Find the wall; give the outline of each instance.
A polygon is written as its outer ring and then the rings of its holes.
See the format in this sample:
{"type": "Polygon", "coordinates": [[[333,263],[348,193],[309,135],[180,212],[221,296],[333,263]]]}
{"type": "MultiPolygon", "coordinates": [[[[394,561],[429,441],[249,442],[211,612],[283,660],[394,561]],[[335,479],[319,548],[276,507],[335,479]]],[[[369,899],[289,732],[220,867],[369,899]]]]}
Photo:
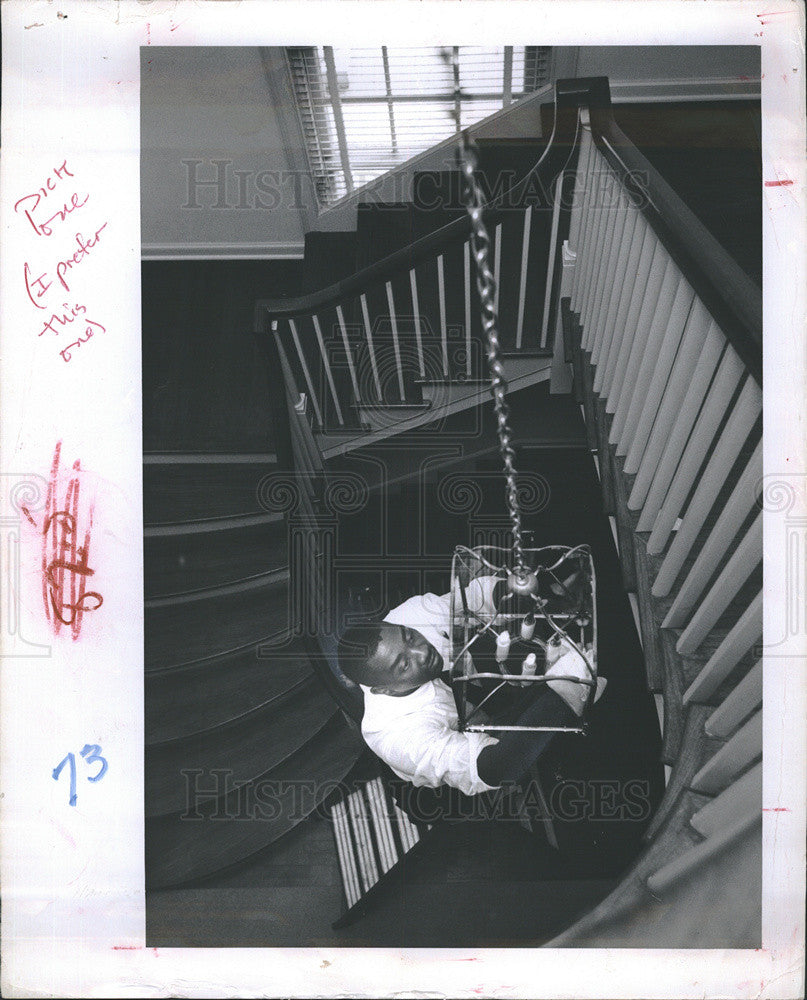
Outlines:
{"type": "Polygon", "coordinates": [[[141,220],[144,257],[301,256],[305,231],[314,218],[304,206],[314,204],[312,195],[300,197],[299,184],[309,176],[301,168],[300,156],[304,157],[302,135],[287,80],[283,50],[252,47],[151,47],[142,49],[141,74],[141,220]],[[191,179],[202,181],[216,180],[220,183],[193,187],[191,179]]]}
{"type": "MultiPolygon", "coordinates": [[[[594,46],[554,48],[552,58],[552,80],[567,77],[608,76],[614,102],[670,100],[676,98],[703,99],[733,93],[759,97],[760,49],[752,46],[594,46]]],[[[321,215],[316,222],[316,228],[324,231],[355,228],[357,204],[362,200],[399,201],[411,199],[412,180],[416,170],[445,170],[453,168],[455,143],[450,139],[421,156],[403,165],[321,215]]],[[[552,95],[539,92],[528,97],[470,130],[476,138],[509,140],[524,137],[541,138],[540,105],[552,102],[552,95]]]]}
{"type": "MultiPolygon", "coordinates": [[[[452,139],[393,171],[320,216],[311,186],[301,128],[294,104],[284,53],[280,48],[151,47],[143,50],[141,73],[142,166],[142,238],[145,258],[302,256],[304,233],[313,229],[334,231],[355,229],[357,204],[362,200],[409,201],[414,171],[452,169],[455,146],[452,139]],[[188,176],[193,167],[182,160],[203,161],[195,167],[198,180],[222,179],[222,193],[214,186],[199,188],[195,198],[188,197],[188,176]]],[[[759,89],[760,61],[757,47],[602,46],[556,48],[553,54],[552,77],[608,75],[615,102],[707,97],[746,90],[750,97],[759,89]]],[[[551,101],[551,94],[538,94],[487,120],[474,131],[478,138],[514,139],[523,136],[540,137],[540,104],[551,101]]]]}
{"type": "Polygon", "coordinates": [[[666,81],[673,84],[701,81],[760,79],[760,49],[754,46],[590,46],[578,48],[574,75],[581,76],[606,75],[617,89],[621,83],[637,83],[645,81],[662,84],[666,81]]]}
{"type": "Polygon", "coordinates": [[[266,362],[252,333],[254,303],[258,298],[300,294],[302,262],[293,260],[265,261],[146,261],[142,266],[142,338],[143,452],[226,453],[268,453],[274,448],[270,393],[283,390],[271,382],[266,362]]]}

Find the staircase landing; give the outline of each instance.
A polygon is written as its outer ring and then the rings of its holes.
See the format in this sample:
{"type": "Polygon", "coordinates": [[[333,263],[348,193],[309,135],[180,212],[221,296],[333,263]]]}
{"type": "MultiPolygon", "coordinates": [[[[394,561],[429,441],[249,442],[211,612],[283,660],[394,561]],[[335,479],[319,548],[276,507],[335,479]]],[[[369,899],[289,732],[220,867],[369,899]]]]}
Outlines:
{"type": "MultiPolygon", "coordinates": [[[[369,423],[365,430],[338,432],[327,431],[314,436],[324,459],[329,459],[419,428],[425,427],[453,415],[473,408],[481,401],[490,400],[490,387],[476,382],[435,382],[423,385],[423,396],[431,405],[411,409],[409,413],[399,408],[389,408],[381,405],[364,407],[361,411],[369,423]]],[[[503,359],[509,393],[550,380],[552,363],[551,351],[544,355],[503,359]]]]}

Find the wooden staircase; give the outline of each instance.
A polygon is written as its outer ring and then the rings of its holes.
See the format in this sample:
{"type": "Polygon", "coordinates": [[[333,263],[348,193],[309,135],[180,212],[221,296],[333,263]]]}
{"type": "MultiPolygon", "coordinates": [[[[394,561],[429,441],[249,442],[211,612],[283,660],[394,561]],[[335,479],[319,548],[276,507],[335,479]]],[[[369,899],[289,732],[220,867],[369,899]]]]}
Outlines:
{"type": "MultiPolygon", "coordinates": [[[[612,120],[605,80],[559,84],[554,136],[536,173],[549,191],[562,166],[576,172],[572,212],[543,211],[516,197],[516,208],[498,202],[486,211],[499,290],[501,336],[526,388],[539,394],[551,387],[558,407],[579,405],[585,420],[581,442],[593,459],[644,655],[646,688],[653,692],[663,727],[659,758],[668,766],[666,790],[644,834],[644,848],[611,895],[551,942],[553,946],[753,947],[759,945],[761,860],[761,531],[755,489],[761,470],[761,315],[759,290],[612,120]]],[[[439,230],[416,205],[362,206],[356,233],[309,234],[305,257],[327,272],[329,285],[256,302],[255,329],[273,374],[277,461],[172,473],[157,465],[146,475],[148,872],[151,886],[186,884],[269,847],[299,820],[290,800],[301,777],[324,783],[347,776],[363,745],[343,716],[356,716],[357,700],[335,668],[333,635],[328,629],[290,642],[289,581],[322,582],[329,488],[338,477],[376,468],[369,499],[400,483],[395,501],[402,524],[418,497],[409,487],[424,439],[444,466],[471,457],[478,476],[493,443],[478,426],[458,448],[450,435],[479,408],[481,337],[465,219],[453,206],[451,175],[418,181],[443,192],[439,230]],[[292,471],[294,510],[259,503],[262,476],[292,471]],[[308,540],[291,568],[283,537],[293,519],[308,540]],[[382,460],[374,451],[383,441],[391,446],[382,460]]],[[[403,594],[423,585],[434,568],[424,564],[413,575],[394,552],[385,556],[403,594]]],[[[315,623],[334,613],[329,592],[313,584],[310,613],[315,623]]],[[[367,525],[372,507],[346,516],[367,525]]],[[[531,431],[542,428],[539,403],[531,431]]],[[[367,571],[356,559],[355,581],[367,571]]]]}
{"type": "Polygon", "coordinates": [[[362,751],[360,742],[343,721],[334,702],[312,672],[310,650],[297,638],[289,614],[288,531],[283,515],[261,506],[261,483],[278,471],[274,455],[239,461],[237,456],[221,456],[219,461],[150,461],[147,455],[144,471],[146,618],[146,787],[147,881],[150,888],[186,883],[240,862],[289,831],[322,801],[315,794],[303,809],[273,816],[266,803],[283,782],[342,779],[362,751]]]}
{"type": "MultiPolygon", "coordinates": [[[[149,427],[144,468],[147,882],[150,888],[187,884],[227,868],[268,847],[322,804],[316,793],[293,816],[272,816],[264,800],[277,792],[280,783],[341,781],[356,762],[364,744],[337,707],[327,669],[316,666],[323,651],[296,619],[290,574],[291,510],[267,501],[267,486],[289,470],[289,427],[298,468],[322,478],[324,463],[372,439],[377,441],[439,418],[450,423],[479,402],[479,384],[468,379],[482,370],[479,318],[473,315],[472,359],[457,324],[465,320],[467,301],[456,295],[469,264],[460,253],[441,257],[441,272],[420,263],[329,314],[301,316],[286,326],[285,386],[298,409],[273,396],[276,455],[148,450],[148,442],[167,438],[163,426],[149,427]],[[356,357],[355,377],[381,391],[348,398],[352,387],[339,321],[360,330],[371,315],[375,342],[356,357]],[[401,339],[414,332],[410,295],[419,291],[421,354],[410,349],[398,366],[390,325],[379,322],[392,294],[404,309],[395,332],[401,339]],[[441,339],[441,325],[454,324],[450,339],[441,339]],[[316,354],[318,328],[328,351],[316,354]],[[255,822],[244,823],[245,815],[262,811],[255,822]],[[406,388],[401,400],[399,372],[406,388]]],[[[456,217],[457,174],[434,178],[416,175],[414,190],[445,185],[439,205],[422,198],[406,204],[362,205],[354,232],[308,232],[303,261],[282,263],[275,279],[283,294],[304,296],[346,280],[392,254],[408,254],[410,245],[456,217]]],[[[482,166],[515,179],[539,158],[543,143],[526,149],[488,144],[481,150],[482,166]]],[[[515,388],[548,378],[547,350],[537,357],[510,360],[515,388]]],[[[162,407],[171,377],[149,380],[151,409],[162,407]]],[[[531,249],[536,269],[545,270],[546,246],[536,221],[531,249]]],[[[188,397],[187,408],[204,409],[204,396],[180,384],[175,391],[188,397]]],[[[317,490],[302,486],[302,511],[313,516],[317,490]]],[[[508,243],[499,247],[501,271],[517,266],[508,243]]],[[[145,316],[152,326],[165,320],[148,301],[145,316]]],[[[198,320],[203,321],[203,288],[196,288],[198,320]]],[[[184,445],[187,435],[177,421],[173,437],[184,445]]],[[[241,279],[224,277],[222,295],[241,279]]],[[[493,446],[489,431],[481,448],[493,446]]],[[[270,363],[270,382],[278,375],[270,363]]]]}
{"type": "Polygon", "coordinates": [[[549,946],[758,947],[761,933],[762,714],[762,532],[758,493],[761,476],[761,299],[757,288],[660,179],[651,177],[654,193],[641,201],[623,185],[627,162],[637,165],[637,155],[606,111],[597,110],[584,134],[578,189],[582,195],[571,222],[569,246],[577,255],[562,293],[562,324],[577,397],[586,420],[589,445],[596,456],[605,507],[613,519],[626,588],[632,591],[646,659],[648,686],[659,694],[664,732],[662,755],[670,770],[664,799],[644,835],[647,847],[617,889],[592,911],[551,942],[549,946]],[[710,267],[698,273],[684,243],[695,230],[710,267]],[[666,203],[677,211],[660,220],[655,211],[666,203]]]}

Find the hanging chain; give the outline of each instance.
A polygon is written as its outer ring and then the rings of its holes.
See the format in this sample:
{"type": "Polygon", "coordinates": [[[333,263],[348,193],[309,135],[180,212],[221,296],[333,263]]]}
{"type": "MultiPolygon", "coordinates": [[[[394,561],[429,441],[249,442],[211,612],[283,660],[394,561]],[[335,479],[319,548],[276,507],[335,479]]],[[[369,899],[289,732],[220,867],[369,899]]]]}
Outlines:
{"type": "Polygon", "coordinates": [[[486,351],[497,423],[499,449],[504,467],[506,482],[506,497],[513,529],[513,546],[517,576],[524,578],[529,571],[525,563],[521,534],[521,514],[518,500],[515,463],[515,452],[512,442],[512,432],[509,426],[509,408],[506,398],[507,384],[501,359],[496,304],[496,282],[489,265],[490,240],[483,218],[484,202],[475,174],[478,162],[475,144],[461,128],[459,117],[461,104],[460,95],[458,47],[452,49],[455,93],[455,115],[459,141],[459,156],[463,185],[463,199],[472,224],[471,247],[476,266],[477,284],[481,304],[482,324],[487,343],[486,351]]]}

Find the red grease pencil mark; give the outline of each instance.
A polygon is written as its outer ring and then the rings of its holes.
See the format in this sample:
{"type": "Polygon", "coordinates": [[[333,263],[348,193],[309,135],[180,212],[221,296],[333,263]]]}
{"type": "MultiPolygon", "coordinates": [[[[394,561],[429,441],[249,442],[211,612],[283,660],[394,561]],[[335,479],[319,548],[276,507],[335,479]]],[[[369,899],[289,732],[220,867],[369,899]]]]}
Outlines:
{"type": "Polygon", "coordinates": [[[770,18],[775,16],[779,16],[791,13],[791,11],[779,11],[777,12],[769,12],[756,15],[762,25],[768,24],[766,18],[770,18]]]}
{"type": "Polygon", "coordinates": [[[111,950],[142,950],[142,946],[130,945],[114,945],[111,950]]]}
{"type": "Polygon", "coordinates": [[[54,825],[56,828],[68,842],[71,846],[71,847],[75,849],[77,845],[75,840],[70,833],[63,828],[59,823],[54,820],[54,825]]]}
{"type": "MultiPolygon", "coordinates": [[[[79,529],[80,461],[76,460],[72,466],[73,475],[69,481],[63,502],[58,498],[61,445],[59,440],[55,448],[48,488],[42,535],[41,561],[43,602],[46,615],[55,635],[59,635],[63,626],[69,626],[74,641],[79,637],[84,612],[97,610],[104,602],[100,592],[86,590],[87,578],[96,572],[88,565],[94,507],[90,505],[82,545],[78,544],[79,529]],[[69,601],[65,601],[65,591],[69,586],[69,601]]],[[[24,512],[30,522],[35,524],[27,508],[24,512]]]]}
{"type": "Polygon", "coordinates": [[[790,809],[787,807],[763,807],[763,812],[790,812],[790,809]]]}
{"type": "Polygon", "coordinates": [[[769,187],[790,186],[795,182],[791,179],[776,179],[778,180],[766,181],[764,182],[764,186],[769,187]]]}

